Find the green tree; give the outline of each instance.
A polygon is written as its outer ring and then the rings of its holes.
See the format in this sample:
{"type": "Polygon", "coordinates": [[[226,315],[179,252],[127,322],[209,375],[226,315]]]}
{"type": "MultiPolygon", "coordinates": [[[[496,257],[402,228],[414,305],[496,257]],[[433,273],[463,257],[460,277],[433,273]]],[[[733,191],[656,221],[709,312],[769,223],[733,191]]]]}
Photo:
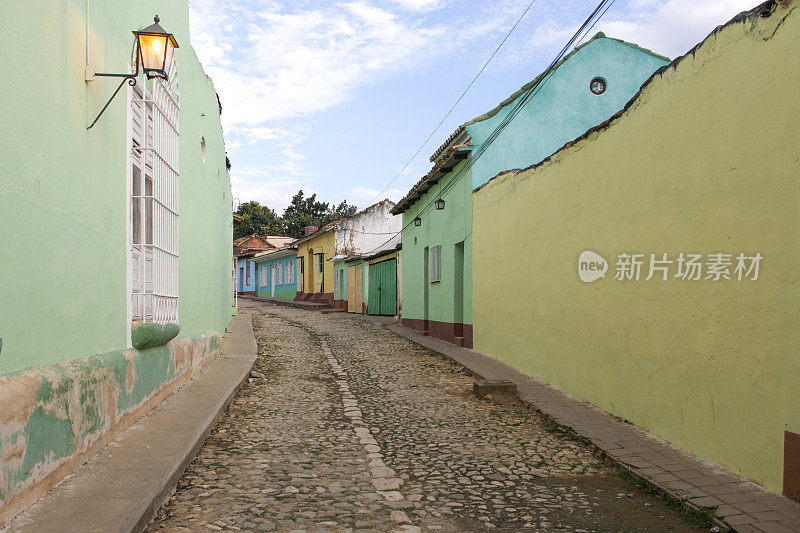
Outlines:
{"type": "Polygon", "coordinates": [[[356,213],[358,208],[354,205],[348,204],[346,200],[345,200],[333,208],[329,209],[328,214],[329,219],[327,223],[349,217],[356,213]]]}
{"type": "Polygon", "coordinates": [[[257,201],[250,201],[240,205],[236,213],[243,217],[243,221],[234,225],[234,239],[249,235],[256,233],[260,235],[283,235],[285,230],[282,219],[269,207],[260,205],[257,201]]]}
{"type": "Polygon", "coordinates": [[[321,227],[329,223],[351,215],[356,212],[356,207],[348,205],[346,200],[333,208],[326,202],[317,201],[315,193],[307,197],[301,189],[292,199],[291,203],[285,210],[282,218],[287,235],[297,238],[303,237],[305,227],[312,226],[321,227]]]}

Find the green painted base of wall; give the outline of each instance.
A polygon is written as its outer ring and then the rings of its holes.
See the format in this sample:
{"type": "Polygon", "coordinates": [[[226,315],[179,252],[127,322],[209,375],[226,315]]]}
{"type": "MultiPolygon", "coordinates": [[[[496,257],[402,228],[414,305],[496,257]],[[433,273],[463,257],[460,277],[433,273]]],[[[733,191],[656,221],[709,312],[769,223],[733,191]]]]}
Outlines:
{"type": "Polygon", "coordinates": [[[269,291],[262,291],[257,293],[258,298],[272,298],[284,300],[293,300],[297,294],[297,290],[291,289],[293,290],[284,290],[276,291],[273,297],[269,291]]]}
{"type": "Polygon", "coordinates": [[[231,316],[237,316],[238,314],[238,309],[236,307],[232,307],[231,312],[231,316]]]}
{"type": "Polygon", "coordinates": [[[220,336],[212,331],[197,336],[180,338],[158,347],[144,350],[119,350],[87,358],[32,368],[0,377],[0,523],[4,522],[30,504],[149,411],[167,395],[191,378],[196,371],[219,354],[220,336]]]}

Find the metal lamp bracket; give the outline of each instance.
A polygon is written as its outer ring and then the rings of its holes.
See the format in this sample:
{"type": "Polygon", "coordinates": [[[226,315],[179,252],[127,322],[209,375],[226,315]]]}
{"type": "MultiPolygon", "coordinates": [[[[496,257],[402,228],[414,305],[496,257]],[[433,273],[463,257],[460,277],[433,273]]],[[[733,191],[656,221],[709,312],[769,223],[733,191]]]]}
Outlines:
{"type": "Polygon", "coordinates": [[[139,46],[137,41],[136,50],[136,69],[134,73],[130,74],[95,73],[91,71],[91,79],[89,76],[91,67],[87,66],[86,73],[87,82],[95,77],[107,77],[122,78],[119,85],[92,123],[87,128],[87,130],[92,128],[97,122],[122,88],[126,81],[131,86],[135,86],[139,75],[140,64],[139,55],[139,46]]]}

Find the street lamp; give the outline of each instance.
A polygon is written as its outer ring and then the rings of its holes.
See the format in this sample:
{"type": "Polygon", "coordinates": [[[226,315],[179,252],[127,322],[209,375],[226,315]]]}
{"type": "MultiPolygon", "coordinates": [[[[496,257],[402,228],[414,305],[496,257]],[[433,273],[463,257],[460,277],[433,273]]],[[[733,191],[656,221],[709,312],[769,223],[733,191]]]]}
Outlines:
{"type": "Polygon", "coordinates": [[[422,222],[421,218],[418,216],[413,219],[414,225],[418,227],[421,226],[422,222]]]}
{"type": "Polygon", "coordinates": [[[174,55],[174,49],[179,47],[174,35],[167,32],[159,25],[160,19],[156,14],[153,24],[144,29],[132,32],[135,38],[136,54],[136,69],[134,73],[127,74],[96,73],[91,76],[123,78],[120,84],[95,119],[86,129],[91,129],[97,122],[121,89],[126,80],[130,86],[134,86],[141,69],[148,79],[159,78],[167,80],[174,55]]]}
{"type": "Polygon", "coordinates": [[[441,198],[436,201],[436,209],[439,210],[444,210],[445,208],[445,201],[441,198]]]}
{"type": "Polygon", "coordinates": [[[156,14],[153,24],[145,29],[133,32],[137,42],[137,72],[139,59],[141,59],[143,71],[150,79],[157,77],[167,80],[174,54],[174,49],[179,47],[177,42],[173,35],[165,31],[159,24],[160,20],[156,14]]]}

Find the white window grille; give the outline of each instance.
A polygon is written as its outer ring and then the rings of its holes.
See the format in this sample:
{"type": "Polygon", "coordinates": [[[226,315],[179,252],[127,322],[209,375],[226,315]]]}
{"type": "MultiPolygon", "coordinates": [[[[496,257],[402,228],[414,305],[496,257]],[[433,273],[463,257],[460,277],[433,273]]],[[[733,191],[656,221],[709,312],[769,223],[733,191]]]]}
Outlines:
{"type": "Polygon", "coordinates": [[[276,282],[277,285],[282,285],[283,283],[283,263],[277,263],[277,267],[276,282]]]}
{"type": "Polygon", "coordinates": [[[429,249],[429,283],[440,282],[440,252],[441,246],[437,245],[429,249]]]}
{"type": "Polygon", "coordinates": [[[178,323],[178,261],[179,131],[179,105],[176,94],[177,88],[160,79],[152,80],[152,90],[148,89],[142,77],[129,89],[129,129],[131,166],[129,260],[131,320],[141,322],[178,323]]]}
{"type": "Polygon", "coordinates": [[[267,285],[268,275],[268,271],[267,266],[268,265],[264,264],[261,267],[259,277],[259,286],[266,287],[267,285]]]}
{"type": "Polygon", "coordinates": [[[250,272],[251,268],[251,262],[247,260],[245,260],[246,266],[246,284],[249,286],[251,282],[251,276],[250,272]]]}
{"type": "Polygon", "coordinates": [[[290,284],[294,283],[295,277],[295,261],[288,261],[286,267],[286,284],[290,284]]]}

